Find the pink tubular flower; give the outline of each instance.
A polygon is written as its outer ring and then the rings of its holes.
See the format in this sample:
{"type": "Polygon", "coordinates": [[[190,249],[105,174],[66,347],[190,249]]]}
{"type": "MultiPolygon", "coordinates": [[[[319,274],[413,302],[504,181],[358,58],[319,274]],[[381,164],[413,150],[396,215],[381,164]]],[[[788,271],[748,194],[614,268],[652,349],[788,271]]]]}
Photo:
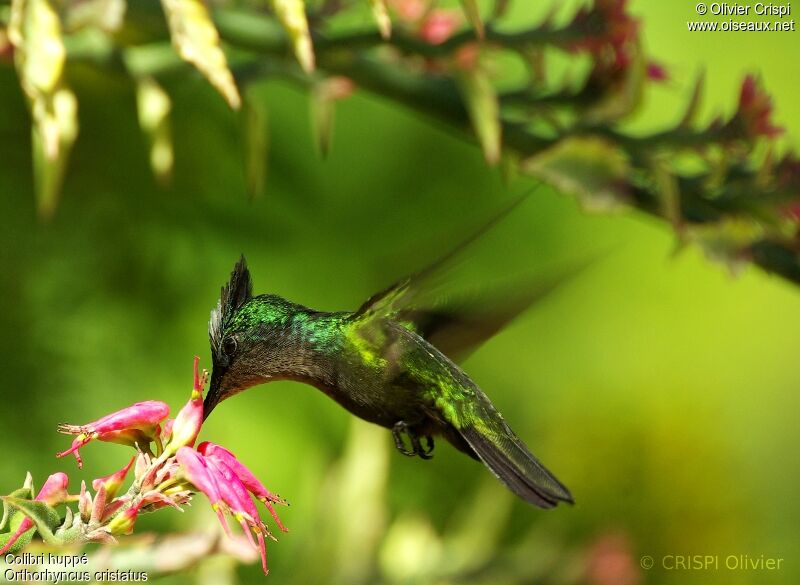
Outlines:
{"type": "MultiPolygon", "coordinates": [[[[58,472],[49,476],[47,480],[35,498],[35,501],[44,502],[52,507],[65,501],[67,497],[67,488],[69,481],[68,476],[62,472],[58,472]]],[[[0,550],[0,555],[5,554],[22,535],[29,530],[34,527],[34,523],[30,518],[26,517],[21,523],[15,533],[0,550]]]]}
{"type": "Polygon", "coordinates": [[[177,415],[172,425],[172,432],[168,443],[165,448],[165,453],[174,454],[183,446],[193,446],[203,422],[203,391],[207,377],[207,372],[199,373],[199,357],[195,356],[194,361],[194,381],[192,393],[190,399],[177,415]]]}
{"type": "Polygon", "coordinates": [[[278,496],[270,492],[245,465],[240,462],[232,452],[219,445],[205,441],[198,446],[198,451],[208,458],[215,462],[221,462],[231,469],[249,492],[265,505],[276,522],[280,530],[284,532],[288,531],[279,518],[272,504],[276,503],[286,505],[285,501],[278,496]]]}
{"type": "Polygon", "coordinates": [[[128,472],[136,459],[136,456],[131,458],[128,464],[118,471],[105,477],[98,478],[92,481],[92,486],[95,491],[99,491],[101,486],[104,487],[106,495],[109,500],[112,500],[125,480],[128,472]]]}
{"type": "Polygon", "coordinates": [[[77,435],[70,449],[57,454],[57,458],[73,453],[80,468],[82,463],[78,450],[92,440],[97,440],[144,446],[157,436],[159,423],[169,414],[169,408],[165,403],[158,401],[140,402],[85,425],[79,425],[60,424],[58,430],[63,433],[77,435]]]}
{"type": "Polygon", "coordinates": [[[251,542],[260,552],[264,574],[268,574],[266,554],[266,546],[263,534],[270,534],[268,530],[260,520],[257,509],[244,485],[230,468],[224,462],[211,460],[207,460],[209,468],[215,470],[223,478],[218,483],[223,501],[227,504],[235,519],[239,522],[248,538],[251,542]],[[251,528],[256,534],[258,541],[257,547],[252,540],[251,528]]]}
{"type": "Polygon", "coordinates": [[[226,532],[230,536],[230,529],[223,513],[225,506],[221,496],[214,472],[210,471],[203,456],[185,445],[177,450],[176,458],[182,469],[184,477],[200,491],[204,493],[209,500],[213,509],[226,532]]]}

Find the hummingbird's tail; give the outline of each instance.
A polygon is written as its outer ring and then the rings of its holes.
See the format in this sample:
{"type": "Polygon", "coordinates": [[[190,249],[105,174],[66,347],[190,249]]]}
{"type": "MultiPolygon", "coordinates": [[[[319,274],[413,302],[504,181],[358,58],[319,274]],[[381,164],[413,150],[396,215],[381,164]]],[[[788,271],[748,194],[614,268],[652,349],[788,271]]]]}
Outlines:
{"type": "Polygon", "coordinates": [[[532,455],[521,441],[495,411],[499,420],[487,426],[480,424],[467,426],[457,430],[482,462],[513,492],[524,500],[542,508],[553,508],[560,502],[574,503],[572,496],[567,488],[532,455]]]}

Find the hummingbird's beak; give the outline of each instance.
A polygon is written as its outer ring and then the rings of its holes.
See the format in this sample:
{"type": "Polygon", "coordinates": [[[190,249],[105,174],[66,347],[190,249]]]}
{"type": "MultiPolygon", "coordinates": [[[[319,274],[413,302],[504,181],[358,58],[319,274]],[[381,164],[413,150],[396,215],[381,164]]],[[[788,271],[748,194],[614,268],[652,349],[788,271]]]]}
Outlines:
{"type": "Polygon", "coordinates": [[[215,407],[221,400],[221,380],[222,376],[218,368],[213,369],[209,390],[204,400],[203,408],[204,420],[206,420],[215,407]]]}

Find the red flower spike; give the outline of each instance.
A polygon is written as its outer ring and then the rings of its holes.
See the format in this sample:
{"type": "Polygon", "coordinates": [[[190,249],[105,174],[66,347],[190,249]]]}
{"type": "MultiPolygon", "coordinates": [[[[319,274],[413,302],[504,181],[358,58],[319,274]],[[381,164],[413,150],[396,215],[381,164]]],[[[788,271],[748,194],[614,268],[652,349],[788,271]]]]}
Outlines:
{"type": "Polygon", "coordinates": [[[203,456],[189,447],[184,446],[178,449],[176,458],[183,470],[183,476],[208,498],[214,511],[227,534],[231,535],[230,528],[223,512],[225,507],[215,475],[209,468],[203,456]]]}
{"type": "MultiPolygon", "coordinates": [[[[59,472],[49,476],[34,500],[38,502],[43,502],[51,506],[63,503],[68,497],[67,490],[69,479],[67,475],[61,472],[59,472]]],[[[34,527],[34,522],[26,516],[20,524],[17,530],[13,535],[0,550],[0,555],[5,554],[22,535],[29,530],[34,527]]]]}
{"type": "Polygon", "coordinates": [[[596,0],[592,8],[578,11],[571,26],[583,28],[585,35],[576,42],[571,42],[569,46],[572,50],[589,52],[597,62],[602,63],[602,67],[610,67],[616,70],[624,70],[630,65],[638,42],[639,32],[639,21],[627,12],[627,0],[596,0]]]}
{"type": "Polygon", "coordinates": [[[277,515],[272,503],[286,505],[285,501],[268,490],[245,465],[240,462],[233,453],[221,446],[210,442],[203,442],[198,447],[198,451],[213,461],[223,463],[232,470],[248,491],[266,506],[281,531],[288,532],[288,530],[277,515]]]}
{"type": "Polygon", "coordinates": [[[771,119],[773,107],[772,100],[753,75],[747,75],[743,81],[740,96],[737,114],[744,122],[747,134],[754,138],[761,136],[771,138],[780,134],[785,130],[778,126],[773,125],[771,119]]]}
{"type": "Polygon", "coordinates": [[[98,491],[102,485],[105,490],[106,496],[109,500],[113,499],[126,478],[128,472],[137,458],[134,455],[128,463],[128,464],[118,471],[107,476],[96,479],[92,481],[92,486],[95,491],[98,491]]]}

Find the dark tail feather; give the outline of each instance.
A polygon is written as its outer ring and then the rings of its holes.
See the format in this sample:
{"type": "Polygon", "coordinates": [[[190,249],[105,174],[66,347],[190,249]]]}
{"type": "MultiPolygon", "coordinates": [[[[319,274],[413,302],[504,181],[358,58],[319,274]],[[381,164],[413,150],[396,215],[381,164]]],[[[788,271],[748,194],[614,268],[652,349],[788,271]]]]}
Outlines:
{"type": "Polygon", "coordinates": [[[567,488],[562,484],[530,453],[516,436],[508,429],[508,435],[490,438],[473,426],[458,430],[486,466],[513,492],[524,500],[542,508],[553,508],[560,502],[574,503],[572,496],[567,488]]]}

